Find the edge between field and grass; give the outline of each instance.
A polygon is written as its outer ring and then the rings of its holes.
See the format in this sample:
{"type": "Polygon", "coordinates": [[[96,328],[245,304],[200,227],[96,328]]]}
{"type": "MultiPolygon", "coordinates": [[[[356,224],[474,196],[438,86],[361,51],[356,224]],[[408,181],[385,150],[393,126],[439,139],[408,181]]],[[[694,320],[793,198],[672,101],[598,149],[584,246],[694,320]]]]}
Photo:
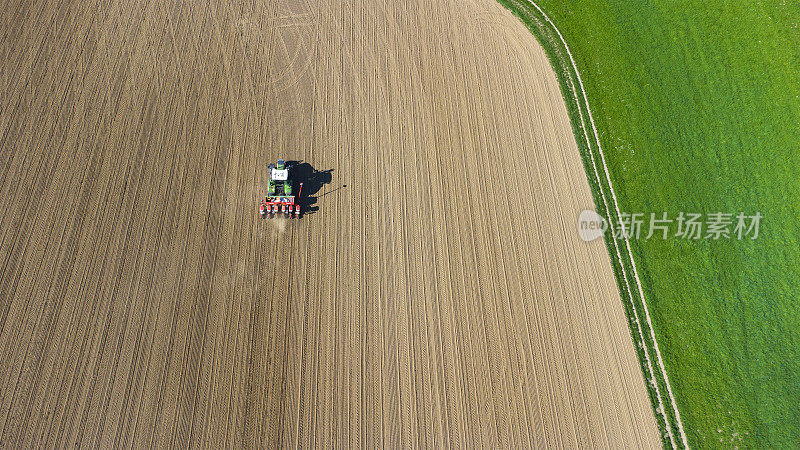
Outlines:
{"type": "Polygon", "coordinates": [[[630,330],[645,378],[646,384],[664,445],[672,447],[688,447],[688,442],[656,338],[641,282],[628,238],[622,232],[623,240],[614,239],[621,220],[621,213],[587,97],[576,63],[562,34],[541,7],[531,0],[497,0],[505,7],[521,19],[542,45],[557,75],[598,213],[607,220],[610,232],[604,235],[605,243],[610,256],[620,292],[629,321],[630,330]]]}

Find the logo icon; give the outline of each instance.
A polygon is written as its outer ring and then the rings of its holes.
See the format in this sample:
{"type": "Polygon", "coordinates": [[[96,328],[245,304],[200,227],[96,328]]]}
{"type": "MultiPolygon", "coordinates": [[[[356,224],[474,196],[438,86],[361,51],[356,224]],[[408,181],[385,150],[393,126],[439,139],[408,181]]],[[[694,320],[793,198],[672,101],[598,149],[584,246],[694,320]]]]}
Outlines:
{"type": "Polygon", "coordinates": [[[578,231],[579,235],[583,241],[588,242],[592,241],[602,236],[608,227],[607,221],[593,210],[583,210],[579,216],[578,221],[578,231]]]}

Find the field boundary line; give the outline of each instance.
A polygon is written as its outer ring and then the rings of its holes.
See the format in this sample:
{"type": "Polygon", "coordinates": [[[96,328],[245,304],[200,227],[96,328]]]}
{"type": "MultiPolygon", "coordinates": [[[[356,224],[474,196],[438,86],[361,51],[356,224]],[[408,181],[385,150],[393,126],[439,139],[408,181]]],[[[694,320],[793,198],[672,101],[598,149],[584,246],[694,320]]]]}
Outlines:
{"type": "MultiPolygon", "coordinates": [[[[562,34],[542,8],[533,0],[518,0],[529,4],[537,10],[544,20],[555,32],[561,46],[569,60],[577,80],[577,87],[573,81],[570,73],[564,74],[570,82],[580,117],[582,129],[593,168],[599,192],[605,207],[611,217],[606,195],[603,191],[603,182],[600,177],[594,155],[591,149],[592,145],[586,129],[582,108],[587,109],[588,123],[596,145],[608,189],[611,195],[617,220],[622,224],[622,215],[599,138],[597,130],[582,80],[575,60],[562,34]],[[580,90],[583,101],[579,99],[576,90],[580,90]]],[[[687,448],[689,447],[678,408],[668,377],[654,331],[651,318],[644,295],[641,280],[637,269],[628,237],[626,233],[622,233],[627,253],[628,260],[624,261],[618,245],[613,235],[614,227],[613,221],[609,220],[612,236],[608,239],[615,248],[619,265],[625,284],[629,286],[628,293],[631,301],[632,313],[642,344],[647,347],[640,320],[633,301],[633,294],[630,290],[628,270],[625,263],[629,263],[632,270],[632,277],[635,281],[644,314],[645,321],[649,328],[649,333],[656,361],[669,398],[674,424],[679,432],[682,445],[687,448]]],[[[664,404],[647,348],[643,348],[650,375],[654,378],[652,385],[655,390],[660,411],[655,412],[664,415],[666,429],[672,446],[676,448],[676,443],[664,408],[664,404]]]]}

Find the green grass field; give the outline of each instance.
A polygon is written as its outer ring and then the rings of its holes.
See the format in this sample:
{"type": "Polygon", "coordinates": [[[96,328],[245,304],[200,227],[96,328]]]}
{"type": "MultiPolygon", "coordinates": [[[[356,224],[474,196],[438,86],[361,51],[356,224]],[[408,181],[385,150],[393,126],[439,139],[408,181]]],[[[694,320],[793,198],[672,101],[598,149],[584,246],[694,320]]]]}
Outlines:
{"type": "MultiPolygon", "coordinates": [[[[678,212],[763,214],[758,239],[685,240],[678,238],[631,241],[656,333],[691,447],[800,447],[800,27],[800,6],[795,2],[665,1],[542,0],[538,2],[562,32],[579,66],[622,211],[635,213],[668,212],[673,219],[678,212]]],[[[500,0],[525,19],[525,11],[508,0],[500,0]]]]}

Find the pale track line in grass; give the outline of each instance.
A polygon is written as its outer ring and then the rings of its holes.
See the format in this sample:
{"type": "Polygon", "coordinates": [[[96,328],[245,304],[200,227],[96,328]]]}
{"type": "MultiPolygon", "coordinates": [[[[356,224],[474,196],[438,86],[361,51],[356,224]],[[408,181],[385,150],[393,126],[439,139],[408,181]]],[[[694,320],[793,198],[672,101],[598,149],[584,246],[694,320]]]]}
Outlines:
{"type": "MultiPolygon", "coordinates": [[[[688,443],[674,396],[669,381],[654,332],[649,310],[645,300],[639,275],[636,267],[628,237],[623,234],[627,252],[633,269],[633,277],[636,282],[645,315],[645,319],[650,329],[650,336],[653,341],[653,348],[656,354],[656,359],[665,383],[676,423],[683,445],[688,448],[688,443]]],[[[533,0],[525,0],[535,7],[557,34],[568,56],[576,75],[583,99],[583,105],[586,109],[589,120],[600,157],[603,170],[611,194],[617,217],[621,221],[621,214],[602,148],[582,81],[577,65],[562,34],[542,8],[537,5],[533,0]]],[[[584,126],[584,135],[599,187],[602,182],[599,176],[593,153],[591,151],[591,143],[584,126]]],[[[614,240],[614,245],[623,275],[626,279],[627,285],[627,276],[624,264],[618,246],[614,240]]],[[[662,414],[664,414],[664,406],[660,396],[660,391],[657,382],[653,384],[658,396],[662,414]]],[[[666,427],[671,444],[675,447],[674,437],[668,421],[666,427]]],[[[633,307],[635,321],[639,330],[639,334],[643,337],[638,315],[633,307]]],[[[577,93],[575,93],[576,101],[579,106],[578,111],[581,116],[581,123],[583,123],[583,115],[577,93]]],[[[650,358],[645,347],[644,353],[649,365],[651,365],[650,358]]],[[[606,198],[601,187],[600,192],[605,204],[606,198]]],[[[613,233],[613,225],[609,222],[613,233]]],[[[629,293],[632,301],[633,293],[629,293]]]]}

